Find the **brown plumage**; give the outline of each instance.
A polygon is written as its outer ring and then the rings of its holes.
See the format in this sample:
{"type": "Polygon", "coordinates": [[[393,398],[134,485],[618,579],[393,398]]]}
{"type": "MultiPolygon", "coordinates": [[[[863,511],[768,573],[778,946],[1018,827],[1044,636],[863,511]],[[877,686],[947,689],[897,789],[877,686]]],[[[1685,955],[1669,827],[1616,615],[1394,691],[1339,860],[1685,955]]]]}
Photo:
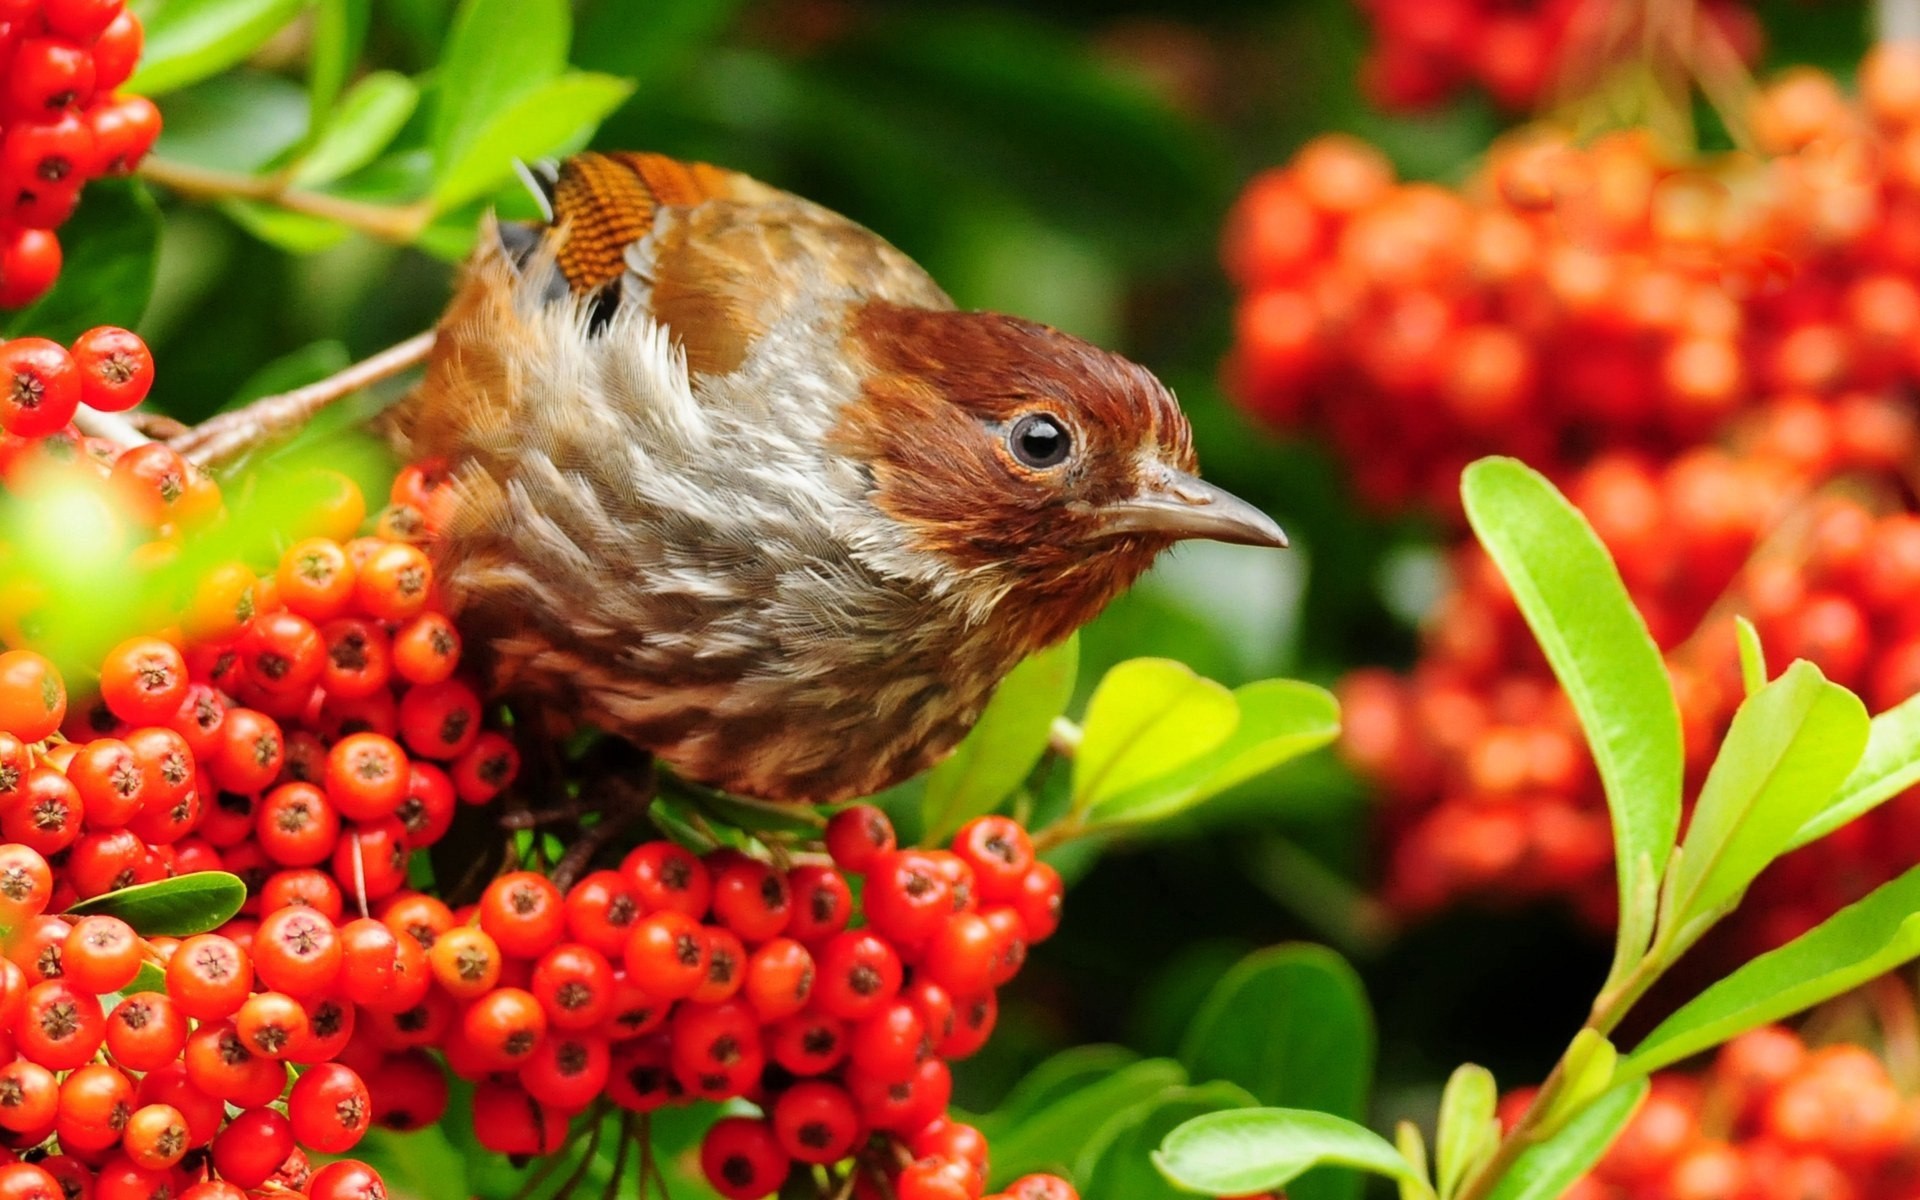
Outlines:
{"type": "Polygon", "coordinates": [[[1196,479],[1188,426],[1171,396],[1144,368],[1045,326],[992,313],[960,313],[922,270],[876,235],[820,207],[727,170],[638,153],[570,158],[540,181],[553,214],[547,225],[489,227],[443,320],[425,381],[388,419],[402,452],[448,463],[459,503],[437,546],[447,598],[485,653],[499,689],[540,701],[554,719],[584,719],[650,750],[691,779],[757,797],[824,802],[877,791],[936,762],[963,736],[1007,669],[1087,621],[1182,536],[1284,545],[1270,519],[1196,479]]]}

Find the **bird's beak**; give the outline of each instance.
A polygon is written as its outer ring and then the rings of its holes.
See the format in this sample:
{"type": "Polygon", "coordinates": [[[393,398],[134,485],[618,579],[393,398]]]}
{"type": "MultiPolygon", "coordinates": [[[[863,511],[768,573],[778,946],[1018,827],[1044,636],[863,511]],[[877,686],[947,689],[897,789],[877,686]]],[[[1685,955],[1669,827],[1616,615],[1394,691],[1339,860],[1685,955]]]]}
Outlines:
{"type": "Polygon", "coordinates": [[[1100,532],[1107,534],[1149,534],[1181,539],[1198,538],[1238,544],[1282,548],[1289,544],[1284,531],[1265,513],[1249,503],[1188,473],[1170,469],[1158,469],[1134,496],[1101,506],[1098,516],[1100,532]]]}

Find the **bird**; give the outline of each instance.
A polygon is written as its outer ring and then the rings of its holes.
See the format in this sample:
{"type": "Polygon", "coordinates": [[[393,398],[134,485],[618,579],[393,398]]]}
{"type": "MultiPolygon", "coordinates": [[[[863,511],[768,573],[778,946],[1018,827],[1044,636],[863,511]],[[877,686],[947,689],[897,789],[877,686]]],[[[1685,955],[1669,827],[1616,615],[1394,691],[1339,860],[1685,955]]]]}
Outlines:
{"type": "Polygon", "coordinates": [[[929,768],[960,743],[1010,669],[1084,625],[1178,540],[1196,538],[1282,548],[1287,538],[1267,513],[1198,477],[1189,424],[1171,392],[1142,366],[1052,327],[1001,313],[963,310],[908,256],[853,220],[736,171],[652,153],[585,152],[527,173],[542,208],[537,221],[487,219],[440,322],[421,382],[380,420],[405,459],[435,463],[454,499],[432,545],[439,591],[500,694],[525,700],[558,730],[586,724],[632,743],[692,782],[764,801],[828,804],[878,792],[929,768]]]}

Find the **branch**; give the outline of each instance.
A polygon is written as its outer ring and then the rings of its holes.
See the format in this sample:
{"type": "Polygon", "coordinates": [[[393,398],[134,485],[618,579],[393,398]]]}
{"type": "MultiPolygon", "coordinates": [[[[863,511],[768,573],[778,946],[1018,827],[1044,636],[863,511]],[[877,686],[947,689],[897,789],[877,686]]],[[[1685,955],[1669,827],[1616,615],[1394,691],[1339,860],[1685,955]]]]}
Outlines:
{"type": "Polygon", "coordinates": [[[201,167],[150,156],[138,168],[138,176],[187,197],[202,200],[252,200],[274,204],[286,210],[340,223],[381,240],[404,244],[414,241],[435,216],[432,206],[424,201],[402,206],[374,204],[296,188],[283,176],[260,176],[201,167]]]}

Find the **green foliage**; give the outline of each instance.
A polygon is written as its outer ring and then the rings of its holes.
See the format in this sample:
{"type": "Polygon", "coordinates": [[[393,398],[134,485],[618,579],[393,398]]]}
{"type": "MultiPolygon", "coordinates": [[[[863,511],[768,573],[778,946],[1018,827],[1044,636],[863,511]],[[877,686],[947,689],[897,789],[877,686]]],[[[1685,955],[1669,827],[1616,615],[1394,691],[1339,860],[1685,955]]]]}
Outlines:
{"type": "Polygon", "coordinates": [[[1868,738],[1869,718],[1858,697],[1830,682],[1809,662],[1799,660],[1741,704],[1704,784],[1667,886],[1663,918],[1682,948],[1692,942],[1689,932],[1729,911],[1760,871],[1790,846],[1799,829],[1821,809],[1858,762],[1868,738]]]}
{"type": "Polygon", "coordinates": [[[1494,1076],[1484,1068],[1466,1063],[1455,1070],[1444,1088],[1436,1124],[1436,1181],[1439,1200],[1450,1200],[1464,1182],[1492,1156],[1500,1140],[1501,1128],[1496,1113],[1498,1090],[1494,1076]]]}
{"type": "Polygon", "coordinates": [[[1920,696],[1914,696],[1871,720],[1866,746],[1853,770],[1824,808],[1813,815],[1795,835],[1788,849],[1796,849],[1828,834],[1920,782],[1920,696]]]}
{"type": "Polygon", "coordinates": [[[1647,1092],[1648,1082],[1643,1078],[1626,1081],[1601,1094],[1592,1104],[1548,1138],[1525,1149],[1499,1178],[1488,1195],[1489,1200],[1557,1200],[1600,1159],[1603,1153],[1631,1117],[1647,1092]]]}
{"type": "Polygon", "coordinates": [[[233,918],[247,899],[247,889],[241,878],[223,871],[203,871],[124,888],[74,903],[68,911],[74,916],[103,915],[118,917],[144,937],[163,936],[183,937],[212,931],[233,918]]]}
{"type": "Polygon", "coordinates": [[[1129,1200],[1176,1200],[1183,1194],[1161,1175],[1152,1162],[1152,1153],[1172,1130],[1191,1119],[1215,1113],[1257,1106],[1258,1101],[1237,1085],[1218,1081],[1189,1087],[1175,1087],[1115,1113],[1092,1134],[1074,1164],[1072,1175],[1080,1184],[1083,1195],[1125,1197],[1129,1200]]]}
{"type": "MultiPolygon", "coordinates": [[[[1371,1014],[1360,979],[1338,954],[1319,946],[1290,945],[1259,952],[1241,961],[1216,984],[1189,1028],[1179,1056],[1194,1078],[1226,1080],[1245,1088],[1262,1104],[1278,1107],[1308,1108],[1356,1120],[1365,1116],[1372,1079],[1375,1036],[1371,1014]]],[[[1324,1175],[1304,1181],[1290,1192],[1301,1200],[1342,1200],[1357,1194],[1359,1179],[1345,1175],[1324,1175]]]]}
{"type": "Polygon", "coordinates": [[[922,800],[923,840],[933,844],[944,840],[968,820],[993,810],[1031,773],[1046,751],[1054,719],[1062,714],[1072,695],[1079,663],[1079,639],[1075,635],[1057,646],[1029,657],[1001,682],[977,723],[957,749],[928,775],[922,800]]]}
{"type": "Polygon", "coordinates": [[[290,177],[297,186],[312,187],[326,184],[366,167],[397,138],[419,104],[419,88],[410,78],[393,71],[375,71],[355,82],[322,121],[314,123],[319,136],[293,169],[290,177]]]}
{"type": "Polygon", "coordinates": [[[1682,749],[1678,708],[1659,652],[1631,601],[1607,551],[1579,513],[1538,473],[1511,459],[1486,459],[1472,465],[1463,478],[1462,495],[1473,530],[1500,571],[1577,712],[1601,777],[1613,823],[1621,911],[1614,974],[1622,975],[1643,952],[1652,935],[1658,888],[1679,825],[1682,749]]]}
{"type": "Polygon", "coordinates": [[[1805,1010],[1920,956],[1920,868],[1912,869],[1794,940],[1748,962],[1672,1014],[1641,1042],[1623,1066],[1626,1071],[1649,1072],[1689,1057],[1758,1026],[1805,1010]]]}
{"type": "Polygon", "coordinates": [[[136,0],[130,5],[143,22],[146,35],[139,69],[125,87],[135,93],[156,96],[207,78],[239,63],[307,8],[311,0],[136,0]]]}
{"type": "Polygon", "coordinates": [[[1424,1183],[1411,1164],[1388,1142],[1356,1123],[1310,1110],[1265,1108],[1212,1113],[1190,1120],[1167,1137],[1153,1158],[1163,1175],[1188,1192],[1214,1196],[1245,1195],[1281,1189],[1317,1165],[1349,1167],[1409,1182],[1424,1183]]]}
{"type": "Polygon", "coordinates": [[[1147,1059],[1129,1063],[1090,1079],[1074,1075],[1072,1085],[1065,1080],[1048,1081],[1045,1088],[1012,1098],[1005,1107],[976,1121],[993,1146],[992,1181],[996,1186],[1037,1170],[1070,1170],[1079,1150],[1114,1113],[1188,1083],[1188,1075],[1179,1063],[1168,1059],[1147,1059]]]}

